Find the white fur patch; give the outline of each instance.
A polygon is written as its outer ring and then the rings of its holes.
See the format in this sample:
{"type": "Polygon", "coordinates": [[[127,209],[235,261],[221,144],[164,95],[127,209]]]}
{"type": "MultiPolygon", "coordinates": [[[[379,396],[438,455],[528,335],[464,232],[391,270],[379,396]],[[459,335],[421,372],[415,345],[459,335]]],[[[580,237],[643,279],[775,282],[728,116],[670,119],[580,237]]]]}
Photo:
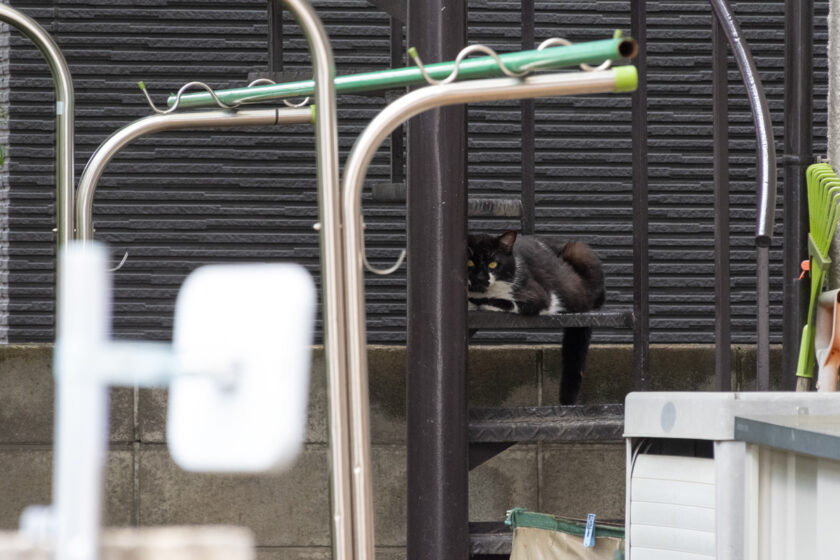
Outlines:
{"type": "Polygon", "coordinates": [[[513,290],[514,284],[510,282],[496,280],[494,274],[490,275],[491,280],[488,289],[481,296],[487,298],[501,299],[513,301],[513,290]]]}
{"type": "Polygon", "coordinates": [[[565,309],[562,303],[557,294],[552,292],[551,295],[551,302],[549,308],[540,312],[540,315],[552,315],[560,313],[566,310],[565,309]]]}

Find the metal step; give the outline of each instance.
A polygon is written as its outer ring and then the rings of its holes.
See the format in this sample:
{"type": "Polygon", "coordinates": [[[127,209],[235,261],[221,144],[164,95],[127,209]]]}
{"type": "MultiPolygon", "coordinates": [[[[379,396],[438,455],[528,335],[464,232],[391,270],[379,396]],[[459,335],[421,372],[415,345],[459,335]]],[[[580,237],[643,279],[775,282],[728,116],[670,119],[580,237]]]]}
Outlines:
{"type": "Polygon", "coordinates": [[[373,201],[384,202],[406,202],[406,188],[405,183],[381,182],[371,182],[372,195],[373,201]]]}
{"type": "Polygon", "coordinates": [[[512,533],[510,527],[503,522],[469,522],[470,544],[470,553],[472,558],[494,558],[498,557],[509,558],[512,548],[512,533]]]}
{"type": "MultiPolygon", "coordinates": [[[[488,198],[469,198],[468,203],[468,217],[500,217],[521,218],[523,214],[522,202],[518,199],[488,198]]],[[[388,202],[406,202],[406,188],[405,183],[381,182],[376,182],[371,184],[373,201],[388,202]]]]}
{"type": "Polygon", "coordinates": [[[404,25],[406,20],[407,6],[407,0],[368,0],[368,3],[387,13],[392,17],[404,25]]]}
{"type": "Polygon", "coordinates": [[[497,444],[528,442],[568,442],[623,441],[623,426],[624,404],[587,404],[586,405],[517,407],[511,408],[479,408],[470,410],[468,435],[471,445],[484,444],[497,444]]]}
{"type": "Polygon", "coordinates": [[[634,317],[632,309],[612,309],[581,313],[564,313],[553,315],[525,316],[517,314],[491,311],[470,311],[468,315],[468,328],[472,330],[499,330],[532,329],[536,330],[549,329],[554,330],[566,327],[593,327],[634,328],[634,317]]]}

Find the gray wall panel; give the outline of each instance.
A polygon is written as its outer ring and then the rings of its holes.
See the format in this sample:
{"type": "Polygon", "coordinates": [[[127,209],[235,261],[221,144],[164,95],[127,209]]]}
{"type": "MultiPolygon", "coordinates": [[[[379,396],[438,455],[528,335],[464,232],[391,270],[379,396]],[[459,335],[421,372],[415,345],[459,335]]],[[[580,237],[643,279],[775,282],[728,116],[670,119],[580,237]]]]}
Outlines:
{"type": "MultiPolygon", "coordinates": [[[[137,142],[123,151],[106,170],[95,201],[97,236],[113,245],[115,263],[127,249],[128,262],[116,275],[115,331],[120,336],[162,339],[170,336],[172,307],[178,286],[188,272],[203,263],[293,259],[318,273],[312,130],[305,126],[281,129],[167,133],[137,142]]],[[[97,146],[114,130],[150,112],[135,84],[143,79],[158,103],[185,82],[198,78],[217,88],[244,85],[248,72],[266,67],[266,0],[201,1],[162,0],[119,3],[102,0],[12,1],[52,32],[68,59],[77,89],[77,175],[97,146]]],[[[711,342],[713,338],[710,7],[704,2],[672,2],[648,1],[652,341],[657,342],[711,342]]],[[[537,232],[588,239],[603,256],[608,276],[608,300],[626,306],[632,300],[630,102],[626,94],[537,101],[537,232]]],[[[0,292],[0,336],[6,328],[12,341],[49,341],[52,337],[53,262],[52,85],[40,53],[14,32],[7,73],[10,85],[9,191],[0,190],[0,204],[8,204],[8,241],[0,252],[0,273],[10,276],[0,292]],[[8,317],[1,314],[8,293],[8,317]]],[[[736,343],[754,340],[755,286],[751,233],[754,216],[754,147],[749,110],[733,61],[730,72],[733,334],[736,343]]],[[[520,171],[518,102],[477,105],[470,108],[469,183],[470,195],[516,196],[520,171]]],[[[339,74],[388,67],[388,18],[362,0],[327,0],[314,2],[332,38],[339,74]]],[[[783,54],[783,0],[734,2],[766,88],[780,151],[782,146],[783,54]]],[[[597,39],[629,26],[629,1],[558,2],[537,1],[537,40],[559,35],[574,41],[597,39]]],[[[404,268],[392,277],[368,277],[370,342],[403,342],[405,322],[404,268]]],[[[502,51],[519,50],[519,3],[508,0],[469,0],[470,42],[482,42],[502,51]]],[[[404,244],[404,207],[365,200],[368,251],[374,263],[389,264],[404,244]]],[[[817,2],[815,49],[815,151],[825,150],[826,40],[827,1],[817,2]]],[[[382,97],[340,97],[342,162],[357,134],[384,103],[382,97]]],[[[771,248],[772,340],[781,340],[781,238],[771,248]]],[[[289,17],[284,26],[287,69],[306,70],[309,64],[303,40],[289,17]]],[[[482,333],[483,341],[557,341],[552,333],[482,333]]],[[[371,169],[371,180],[388,180],[388,154],[383,148],[371,169]]],[[[472,229],[493,230],[518,226],[515,222],[475,220],[472,229]]],[[[596,332],[598,342],[630,341],[627,331],[596,332]]],[[[782,233],[781,207],[776,232],[782,233]]]]}

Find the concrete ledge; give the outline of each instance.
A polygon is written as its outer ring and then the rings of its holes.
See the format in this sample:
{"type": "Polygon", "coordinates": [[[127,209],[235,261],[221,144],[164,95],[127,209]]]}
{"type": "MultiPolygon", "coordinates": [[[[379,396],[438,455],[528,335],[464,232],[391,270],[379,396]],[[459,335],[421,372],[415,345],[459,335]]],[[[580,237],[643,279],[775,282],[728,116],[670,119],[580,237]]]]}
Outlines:
{"type": "MultiPolygon", "coordinates": [[[[0,345],[0,445],[20,443],[48,444],[52,443],[55,403],[52,364],[52,345],[0,345]]],[[[128,443],[134,441],[134,391],[125,387],[111,390],[111,407],[110,440],[114,443],[128,443]]]]}
{"type": "MultiPolygon", "coordinates": [[[[218,526],[220,527],[174,527],[133,529],[109,529],[102,532],[100,556],[103,560],[219,560],[252,560],[254,556],[253,536],[244,528],[218,526]]],[[[13,558],[17,560],[48,560],[53,558],[52,548],[29,540],[18,532],[0,533],[0,557],[8,559],[13,558]]]]}
{"type": "MultiPolygon", "coordinates": [[[[323,348],[314,349],[307,438],[304,454],[288,472],[271,475],[209,475],[184,472],[173,463],[165,446],[167,391],[120,389],[112,392],[111,444],[105,490],[107,524],[114,526],[144,526],[198,524],[246,525],[255,535],[257,559],[323,560],[330,557],[330,514],[326,380],[323,348]]],[[[519,444],[470,472],[469,505],[472,521],[498,521],[514,506],[578,517],[594,511],[601,518],[622,518],[624,505],[624,448],[623,444],[519,444]]],[[[53,398],[52,349],[49,345],[0,346],[0,470],[0,528],[15,529],[22,509],[32,503],[49,503],[52,465],[53,398]]],[[[406,509],[405,388],[405,347],[371,346],[369,352],[377,551],[388,560],[404,558],[406,509]]],[[[509,406],[557,403],[561,360],[559,346],[475,346],[469,352],[469,392],[471,406],[509,406]]],[[[651,347],[651,378],[655,390],[710,390],[713,382],[714,348],[710,346],[659,345],[651,347]]],[[[592,346],[580,399],[582,403],[622,402],[631,387],[632,350],[630,346],[592,346]]],[[[748,391],[755,383],[755,353],[752,347],[734,346],[733,351],[733,387],[748,391]]],[[[779,381],[780,348],[772,348],[773,382],[779,381]]]]}

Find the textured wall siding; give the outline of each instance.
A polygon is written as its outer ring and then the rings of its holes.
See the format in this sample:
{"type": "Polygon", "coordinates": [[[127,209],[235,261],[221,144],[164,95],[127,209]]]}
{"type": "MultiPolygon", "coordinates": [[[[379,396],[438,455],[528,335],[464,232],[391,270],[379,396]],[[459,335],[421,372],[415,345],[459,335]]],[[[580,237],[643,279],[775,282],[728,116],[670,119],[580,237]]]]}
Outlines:
{"type": "MultiPolygon", "coordinates": [[[[0,168],[0,344],[8,343],[9,303],[9,173],[9,166],[5,165],[0,168]]],[[[5,150],[8,145],[9,137],[9,123],[6,111],[9,103],[10,82],[9,77],[9,50],[10,30],[7,24],[0,24],[0,145],[5,150]]]]}
{"type": "MultiPolygon", "coordinates": [[[[167,133],[133,143],[114,159],[100,182],[94,213],[98,237],[113,245],[115,262],[128,250],[128,262],[116,275],[115,331],[122,337],[168,338],[176,288],[188,272],[203,263],[260,260],[295,260],[318,272],[317,237],[311,226],[317,219],[312,131],[306,126],[167,133]]],[[[158,103],[187,80],[200,79],[217,88],[244,85],[248,72],[266,67],[266,0],[109,2],[104,0],[13,1],[13,5],[39,20],[55,37],[70,63],[77,92],[77,175],[94,150],[113,130],[150,113],[135,83],[144,80],[158,103]]],[[[653,341],[710,342],[713,336],[713,244],[711,110],[710,9],[705,2],[674,2],[648,1],[651,282],[653,341]]],[[[610,302],[626,306],[632,302],[630,96],[601,95],[537,101],[537,231],[590,240],[606,262],[610,302]]],[[[28,41],[13,32],[10,64],[11,86],[9,226],[9,316],[6,320],[11,341],[44,341],[52,339],[53,266],[52,87],[46,65],[28,41]]],[[[733,62],[730,73],[730,134],[733,250],[732,283],[733,336],[736,342],[754,341],[754,148],[750,112],[733,62]]],[[[519,103],[511,102],[470,106],[469,194],[515,196],[519,188],[519,103]]],[[[388,18],[362,0],[331,0],[314,2],[333,42],[339,74],[388,67],[388,18]]],[[[782,0],[734,2],[770,101],[779,155],[782,150],[784,18],[782,0]]],[[[617,28],[629,30],[629,1],[559,2],[537,1],[537,40],[559,35],[575,41],[603,38],[617,28]]],[[[368,277],[369,341],[401,342],[405,337],[404,269],[391,277],[368,277]]],[[[520,49],[519,1],[469,0],[470,42],[483,42],[503,52],[520,49]]],[[[368,253],[380,266],[391,262],[404,244],[404,207],[366,201],[368,253]]],[[[817,2],[815,49],[815,152],[825,151],[827,2],[817,2]]],[[[342,162],[359,131],[385,103],[381,97],[341,96],[340,114],[342,162]]],[[[774,342],[781,339],[781,186],[776,236],[771,253],[771,307],[774,342]]],[[[309,58],[295,24],[287,17],[285,47],[288,70],[306,70],[309,58]]],[[[544,333],[483,333],[482,340],[558,340],[544,333]]],[[[371,166],[370,180],[388,180],[389,169],[385,148],[371,166]]],[[[600,331],[595,336],[600,342],[630,341],[628,331],[600,331]]],[[[519,224],[477,219],[470,227],[490,231],[519,224]]]]}

